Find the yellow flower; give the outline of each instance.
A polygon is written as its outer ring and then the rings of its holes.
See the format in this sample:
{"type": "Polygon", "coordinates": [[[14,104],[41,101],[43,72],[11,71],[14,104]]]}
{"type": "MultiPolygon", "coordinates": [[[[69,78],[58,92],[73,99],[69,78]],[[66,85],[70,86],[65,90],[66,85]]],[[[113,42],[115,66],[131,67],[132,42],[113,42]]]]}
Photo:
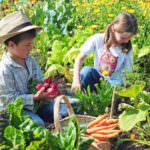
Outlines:
{"type": "Polygon", "coordinates": [[[77,6],[81,4],[77,1],[75,2],[74,3],[75,6],[77,6]]]}
{"type": "Polygon", "coordinates": [[[100,29],[99,32],[102,33],[104,32],[104,29],[100,29]]]}
{"type": "Polygon", "coordinates": [[[89,27],[85,29],[87,30],[86,31],[91,34],[93,34],[93,30],[89,27]]]}
{"type": "Polygon", "coordinates": [[[138,1],[138,4],[140,4],[142,8],[143,10],[145,6],[145,3],[142,1],[138,1]]]}
{"type": "Polygon", "coordinates": [[[79,12],[80,10],[80,8],[76,8],[76,11],[79,12]]]}
{"type": "Polygon", "coordinates": [[[108,72],[109,73],[107,70],[103,70],[105,71],[102,71],[102,73],[104,76],[108,76],[108,72]]]}
{"type": "Polygon", "coordinates": [[[97,2],[94,2],[93,5],[95,6],[99,6],[101,4],[97,2]]]}
{"type": "Polygon", "coordinates": [[[36,0],[31,0],[31,3],[34,4],[38,1],[36,0]]]}
{"type": "Polygon", "coordinates": [[[81,5],[84,7],[86,7],[90,5],[90,4],[86,2],[81,5]]]}
{"type": "Polygon", "coordinates": [[[99,26],[97,25],[92,25],[91,24],[90,29],[95,29],[99,26]]]}
{"type": "Polygon", "coordinates": [[[134,13],[136,11],[133,9],[128,9],[127,11],[130,13],[134,13]]]}
{"type": "Polygon", "coordinates": [[[82,29],[83,27],[84,26],[80,25],[76,27],[79,29],[82,29]]]}
{"type": "Polygon", "coordinates": [[[98,9],[94,9],[94,13],[99,13],[101,11],[98,9]]]}
{"type": "Polygon", "coordinates": [[[125,6],[121,7],[121,10],[126,10],[127,8],[128,7],[125,6]]]}
{"type": "Polygon", "coordinates": [[[100,0],[100,4],[105,4],[104,0],[100,0]]]}
{"type": "Polygon", "coordinates": [[[114,14],[108,14],[108,17],[114,17],[114,14]]]}

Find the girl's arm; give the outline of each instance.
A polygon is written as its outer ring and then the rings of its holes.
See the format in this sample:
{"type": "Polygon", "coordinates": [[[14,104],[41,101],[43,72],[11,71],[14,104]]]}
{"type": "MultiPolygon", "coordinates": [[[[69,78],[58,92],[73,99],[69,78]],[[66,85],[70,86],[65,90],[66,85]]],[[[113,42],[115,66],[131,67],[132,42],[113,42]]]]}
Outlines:
{"type": "Polygon", "coordinates": [[[80,70],[84,60],[90,53],[96,50],[96,47],[98,47],[98,45],[102,45],[103,43],[103,34],[96,34],[94,35],[93,35],[86,40],[85,42],[80,48],[81,51],[77,58],[76,57],[74,68],[74,73],[73,78],[72,89],[73,91],[77,91],[77,90],[81,89],[80,74],[80,70]]]}
{"type": "Polygon", "coordinates": [[[75,61],[74,68],[73,81],[72,85],[72,89],[74,92],[80,89],[81,89],[80,75],[80,71],[84,60],[86,57],[86,55],[82,52],[80,52],[80,53],[77,57],[75,61]]]}

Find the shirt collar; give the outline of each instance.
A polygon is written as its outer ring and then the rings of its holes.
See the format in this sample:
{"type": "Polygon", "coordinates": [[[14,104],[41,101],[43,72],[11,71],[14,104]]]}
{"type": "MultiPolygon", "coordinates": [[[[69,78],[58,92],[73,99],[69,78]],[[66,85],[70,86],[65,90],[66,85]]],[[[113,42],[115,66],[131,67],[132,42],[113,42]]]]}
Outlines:
{"type": "MultiPolygon", "coordinates": [[[[10,65],[14,67],[21,67],[22,69],[22,66],[14,61],[10,56],[8,52],[4,52],[2,59],[3,63],[7,65],[10,65]]],[[[28,57],[26,60],[27,62],[28,57]]]]}

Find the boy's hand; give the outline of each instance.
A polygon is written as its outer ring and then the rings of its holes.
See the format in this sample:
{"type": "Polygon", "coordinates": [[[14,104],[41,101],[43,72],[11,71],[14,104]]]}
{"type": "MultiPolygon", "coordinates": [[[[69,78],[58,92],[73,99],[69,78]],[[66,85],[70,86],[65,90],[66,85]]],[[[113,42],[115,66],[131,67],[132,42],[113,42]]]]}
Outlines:
{"type": "Polygon", "coordinates": [[[33,100],[38,101],[44,98],[45,96],[43,93],[45,89],[45,87],[43,87],[34,95],[33,96],[33,100]]]}
{"type": "Polygon", "coordinates": [[[45,91],[45,87],[43,87],[33,96],[33,100],[37,101],[44,100],[51,100],[55,98],[55,96],[51,96],[46,94],[44,91],[45,91]]]}

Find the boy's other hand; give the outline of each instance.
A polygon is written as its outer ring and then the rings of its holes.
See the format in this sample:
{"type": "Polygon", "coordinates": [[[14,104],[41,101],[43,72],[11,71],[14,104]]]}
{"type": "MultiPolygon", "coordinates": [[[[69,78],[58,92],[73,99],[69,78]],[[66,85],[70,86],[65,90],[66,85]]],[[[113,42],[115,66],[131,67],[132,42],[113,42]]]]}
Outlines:
{"type": "Polygon", "coordinates": [[[45,91],[45,87],[43,87],[34,95],[33,96],[33,100],[38,101],[44,98],[45,96],[46,95],[42,93],[45,91]]]}
{"type": "Polygon", "coordinates": [[[55,95],[53,96],[54,95],[49,95],[44,92],[45,91],[45,87],[43,87],[34,95],[33,96],[33,100],[37,101],[44,100],[50,101],[56,97],[55,95]]]}

